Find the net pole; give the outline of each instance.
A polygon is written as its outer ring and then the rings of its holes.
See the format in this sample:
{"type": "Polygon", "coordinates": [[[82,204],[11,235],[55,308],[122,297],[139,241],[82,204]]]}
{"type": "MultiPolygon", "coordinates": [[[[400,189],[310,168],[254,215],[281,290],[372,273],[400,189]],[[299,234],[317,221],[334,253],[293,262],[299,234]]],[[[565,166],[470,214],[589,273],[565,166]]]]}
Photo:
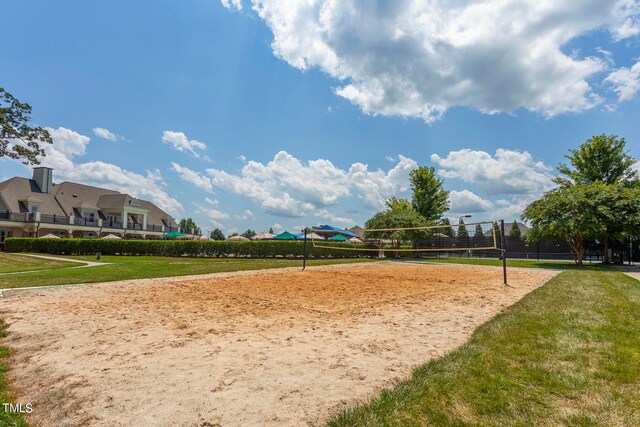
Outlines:
{"type": "Polygon", "coordinates": [[[501,244],[501,249],[503,269],[504,286],[508,286],[507,279],[507,270],[506,251],[506,247],[505,228],[504,221],[502,218],[500,221],[501,244]]]}
{"type": "Polygon", "coordinates": [[[306,267],[307,251],[307,229],[305,226],[304,231],[304,235],[303,254],[303,268],[302,270],[304,271],[306,267]]]}

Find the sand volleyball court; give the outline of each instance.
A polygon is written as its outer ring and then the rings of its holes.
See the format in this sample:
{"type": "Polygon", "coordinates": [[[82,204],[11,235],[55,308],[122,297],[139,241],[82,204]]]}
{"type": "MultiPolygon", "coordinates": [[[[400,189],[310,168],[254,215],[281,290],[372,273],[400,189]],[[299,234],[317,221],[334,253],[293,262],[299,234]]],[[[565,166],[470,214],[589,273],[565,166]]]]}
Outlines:
{"type": "Polygon", "coordinates": [[[397,263],[373,263],[308,268],[305,272],[293,269],[230,273],[184,278],[150,279],[27,291],[0,300],[0,315],[7,321],[9,335],[3,340],[13,351],[9,380],[17,402],[33,404],[33,413],[26,418],[36,426],[168,426],[319,425],[338,410],[368,398],[409,375],[413,366],[442,355],[465,342],[476,327],[551,278],[556,272],[534,269],[509,269],[511,289],[502,285],[502,269],[491,267],[397,263]]]}

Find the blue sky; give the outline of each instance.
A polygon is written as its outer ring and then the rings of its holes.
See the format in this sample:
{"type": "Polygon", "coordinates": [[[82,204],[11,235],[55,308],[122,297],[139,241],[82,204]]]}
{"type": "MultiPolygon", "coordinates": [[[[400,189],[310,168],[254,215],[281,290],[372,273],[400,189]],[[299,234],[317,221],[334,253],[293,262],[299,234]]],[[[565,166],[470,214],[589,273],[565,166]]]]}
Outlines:
{"type": "MultiPolygon", "coordinates": [[[[0,86],[33,107],[33,123],[51,128],[55,141],[44,163],[55,168],[55,181],[70,180],[111,188],[153,201],[179,218],[193,216],[203,229],[221,228],[227,233],[246,230],[287,229],[326,223],[342,226],[363,225],[391,195],[408,196],[408,172],[418,165],[435,166],[451,192],[452,218],[470,212],[475,220],[516,219],[525,205],[550,188],[554,168],[568,151],[594,134],[611,133],[626,137],[631,154],[640,158],[640,111],[636,92],[640,89],[639,3],[631,0],[585,0],[562,6],[550,1],[488,2],[436,2],[405,0],[395,2],[238,0],[102,2],[20,0],[3,2],[3,29],[13,38],[3,47],[0,86]]],[[[31,175],[27,167],[4,158],[0,163],[0,178],[31,175]]]]}

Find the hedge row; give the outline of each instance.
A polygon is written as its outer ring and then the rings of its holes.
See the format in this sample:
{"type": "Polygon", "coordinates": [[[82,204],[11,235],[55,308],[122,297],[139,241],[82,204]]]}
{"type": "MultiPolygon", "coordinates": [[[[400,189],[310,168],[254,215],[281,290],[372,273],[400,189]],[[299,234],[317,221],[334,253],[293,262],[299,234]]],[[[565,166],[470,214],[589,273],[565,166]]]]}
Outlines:
{"type": "MultiPolygon", "coordinates": [[[[183,240],[116,240],[94,239],[66,239],[8,238],[5,242],[5,251],[10,252],[29,252],[53,254],[80,255],[90,255],[100,252],[104,255],[136,255],[210,257],[301,257],[303,253],[303,241],[280,241],[268,240],[239,242],[235,241],[183,240]]],[[[372,257],[378,256],[378,251],[374,248],[370,251],[347,251],[338,249],[320,248],[314,248],[311,242],[307,242],[308,257],[323,258],[327,257],[336,258],[359,257],[367,256],[372,257]]],[[[331,246],[337,248],[366,248],[363,244],[323,242],[323,245],[331,246]]]]}

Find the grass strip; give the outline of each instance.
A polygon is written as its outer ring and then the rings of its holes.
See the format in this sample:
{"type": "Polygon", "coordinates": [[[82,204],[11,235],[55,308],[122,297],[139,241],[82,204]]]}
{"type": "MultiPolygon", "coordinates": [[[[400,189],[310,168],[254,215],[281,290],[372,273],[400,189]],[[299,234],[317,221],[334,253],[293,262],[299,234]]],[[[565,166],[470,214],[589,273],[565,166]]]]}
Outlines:
{"type": "Polygon", "coordinates": [[[0,253],[0,274],[8,273],[12,273],[24,271],[47,270],[70,267],[77,266],[81,264],[62,261],[53,260],[31,257],[18,254],[14,254],[0,253]]]}
{"type": "MultiPolygon", "coordinates": [[[[5,403],[12,403],[12,399],[8,392],[8,389],[6,375],[9,369],[8,363],[9,353],[9,348],[0,345],[0,426],[13,427],[26,427],[27,425],[20,413],[12,413],[5,410],[5,403]]],[[[0,319],[0,339],[6,337],[6,325],[4,321],[0,319]]]]}
{"type": "MultiPolygon", "coordinates": [[[[167,277],[225,272],[292,267],[302,267],[302,260],[272,259],[218,258],[196,258],[141,256],[104,256],[100,261],[109,264],[97,267],[66,269],[59,269],[52,272],[37,272],[12,275],[0,276],[0,289],[21,287],[44,286],[52,286],[66,284],[92,283],[122,280],[163,277],[167,277]]],[[[308,261],[307,265],[312,266],[340,264],[358,262],[372,262],[368,259],[325,259],[308,261]]],[[[82,260],[91,260],[95,261],[95,257],[85,256],[75,256],[70,258],[82,260]]]]}
{"type": "Polygon", "coordinates": [[[328,426],[503,426],[559,425],[574,426],[617,425],[640,425],[640,282],[617,272],[576,270],[564,272],[478,328],[468,343],[445,357],[429,362],[415,369],[411,378],[383,392],[366,404],[346,410],[329,421],[328,426]]]}

